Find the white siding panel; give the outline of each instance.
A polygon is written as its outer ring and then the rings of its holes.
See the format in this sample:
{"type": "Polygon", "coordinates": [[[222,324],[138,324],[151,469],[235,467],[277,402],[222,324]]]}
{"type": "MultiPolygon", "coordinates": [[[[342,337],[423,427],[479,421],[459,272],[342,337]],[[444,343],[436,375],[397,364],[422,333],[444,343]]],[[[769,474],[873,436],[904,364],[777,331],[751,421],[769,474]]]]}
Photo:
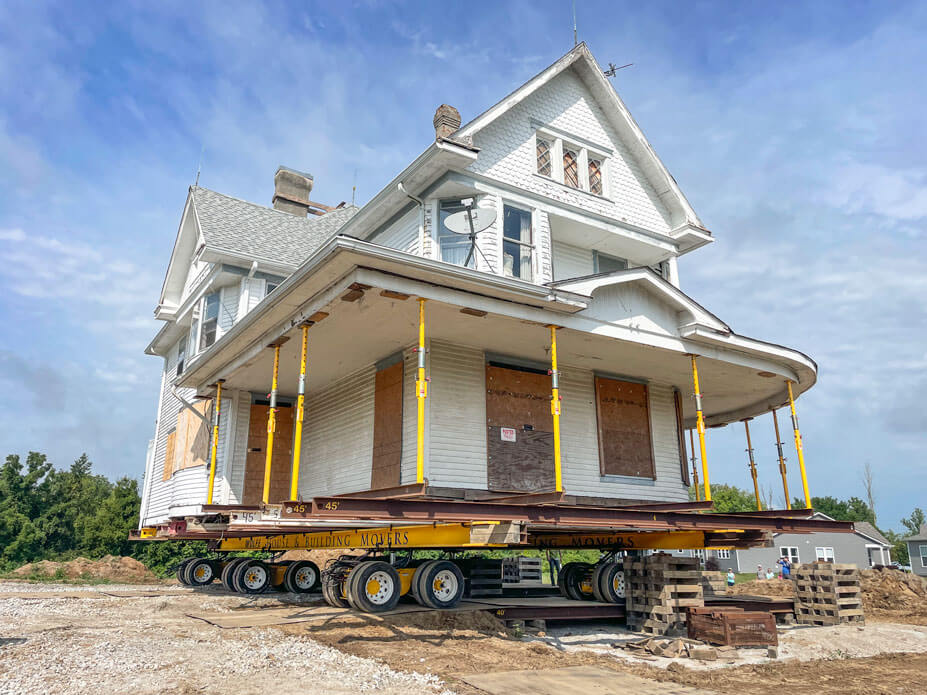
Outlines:
{"type": "Polygon", "coordinates": [[[237,317],[239,298],[239,285],[222,287],[220,291],[220,301],[218,321],[218,329],[217,339],[227,332],[235,324],[237,317]]]}
{"type": "Polygon", "coordinates": [[[656,475],[656,481],[643,480],[639,482],[603,478],[600,474],[595,401],[594,376],[591,371],[564,367],[561,376],[561,392],[563,399],[563,413],[561,423],[562,457],[564,485],[566,494],[648,500],[685,501],[689,493],[681,480],[672,388],[666,386],[649,384],[652,434],[656,475]]]}
{"type": "Polygon", "coordinates": [[[300,468],[300,495],[305,499],[315,496],[337,494],[369,489],[372,465],[374,412],[375,369],[372,365],[338,381],[318,392],[307,394],[307,398],[300,468]]]}
{"type": "Polygon", "coordinates": [[[555,241],[553,243],[553,279],[556,281],[589,275],[594,273],[594,261],[592,249],[585,249],[555,241]]]}
{"type": "MultiPolygon", "coordinates": [[[[413,348],[409,348],[404,351],[403,358],[403,422],[400,483],[404,484],[415,483],[417,475],[417,402],[415,384],[417,377],[417,353],[413,348]]],[[[428,400],[426,402],[426,418],[429,405],[428,400]]]]}
{"type": "Polygon", "coordinates": [[[430,484],[441,487],[487,489],[487,468],[485,360],[481,350],[433,341],[431,345],[431,379],[430,390],[431,412],[429,450],[427,473],[430,484]]]}
{"type": "Polygon", "coordinates": [[[229,475],[229,498],[228,503],[237,503],[241,501],[244,482],[251,407],[251,394],[242,390],[237,395],[235,406],[235,426],[232,435],[232,446],[229,475]]]}
{"type": "Polygon", "coordinates": [[[377,244],[419,255],[419,227],[421,214],[420,209],[417,205],[387,229],[370,240],[377,244]]]}

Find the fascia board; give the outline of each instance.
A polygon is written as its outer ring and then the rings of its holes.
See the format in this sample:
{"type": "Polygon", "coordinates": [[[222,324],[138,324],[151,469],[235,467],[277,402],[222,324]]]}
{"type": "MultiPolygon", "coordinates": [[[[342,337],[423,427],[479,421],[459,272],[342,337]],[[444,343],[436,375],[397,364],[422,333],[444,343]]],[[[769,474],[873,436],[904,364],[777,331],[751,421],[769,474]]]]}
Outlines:
{"type": "Polygon", "coordinates": [[[244,265],[250,267],[256,260],[260,270],[274,274],[287,276],[293,273],[298,266],[282,263],[278,259],[274,259],[252,254],[246,255],[217,246],[207,244],[201,255],[201,260],[218,264],[225,263],[232,265],[244,265]]]}
{"type": "MultiPolygon", "coordinates": [[[[188,189],[188,192],[178,229],[163,283],[161,292],[159,298],[159,306],[166,304],[165,297],[168,291],[168,287],[176,270],[176,266],[179,261],[178,256],[178,250],[181,243],[181,238],[185,229],[185,224],[188,216],[191,210],[193,211],[196,228],[199,231],[199,223],[196,217],[195,204],[193,197],[192,190],[188,189]]],[[[181,281],[181,292],[182,290],[182,279],[181,281]]]]}

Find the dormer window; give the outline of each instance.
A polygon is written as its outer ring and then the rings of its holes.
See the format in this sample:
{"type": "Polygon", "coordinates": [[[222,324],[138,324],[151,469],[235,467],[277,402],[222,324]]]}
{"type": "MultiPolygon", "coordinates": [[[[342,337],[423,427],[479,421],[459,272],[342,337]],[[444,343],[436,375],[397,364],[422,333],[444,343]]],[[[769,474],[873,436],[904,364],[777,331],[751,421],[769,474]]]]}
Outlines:
{"type": "Polygon", "coordinates": [[[215,292],[206,296],[203,301],[202,318],[199,349],[203,350],[215,343],[217,337],[218,321],[220,299],[219,292],[215,292]]]}
{"type": "Polygon", "coordinates": [[[535,135],[536,159],[537,174],[573,189],[578,189],[603,198],[608,195],[607,173],[608,161],[608,150],[591,145],[581,144],[578,138],[572,142],[545,130],[536,130],[535,135]]]}
{"type": "Polygon", "coordinates": [[[536,142],[537,164],[537,172],[544,176],[551,176],[552,171],[551,148],[551,143],[538,135],[536,142]]]}

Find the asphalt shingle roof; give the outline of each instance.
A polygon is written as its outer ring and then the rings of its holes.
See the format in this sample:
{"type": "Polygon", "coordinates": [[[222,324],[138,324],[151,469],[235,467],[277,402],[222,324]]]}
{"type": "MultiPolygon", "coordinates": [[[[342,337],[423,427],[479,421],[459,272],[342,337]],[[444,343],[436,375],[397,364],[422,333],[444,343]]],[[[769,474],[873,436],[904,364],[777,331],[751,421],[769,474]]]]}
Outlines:
{"type": "Polygon", "coordinates": [[[902,539],[902,540],[907,541],[927,541],[927,524],[923,524],[920,528],[918,533],[912,536],[902,539]]]}
{"type": "Polygon", "coordinates": [[[891,545],[891,543],[870,523],[862,521],[856,521],[854,525],[855,530],[877,541],[886,545],[891,545]]]}
{"type": "Polygon", "coordinates": [[[192,187],[191,191],[198,221],[207,246],[258,260],[264,260],[297,267],[330,238],[357,212],[358,207],[350,206],[336,209],[321,216],[311,215],[304,218],[221,194],[205,188],[192,187]]]}

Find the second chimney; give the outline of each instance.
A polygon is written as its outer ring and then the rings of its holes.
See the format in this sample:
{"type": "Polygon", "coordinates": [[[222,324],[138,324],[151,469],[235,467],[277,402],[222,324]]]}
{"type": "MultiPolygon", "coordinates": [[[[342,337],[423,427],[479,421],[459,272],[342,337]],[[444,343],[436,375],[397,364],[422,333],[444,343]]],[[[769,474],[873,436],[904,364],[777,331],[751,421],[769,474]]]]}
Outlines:
{"type": "Polygon", "coordinates": [[[309,196],[313,186],[313,175],[282,166],[279,166],[274,176],[275,190],[272,202],[274,208],[301,217],[307,217],[310,205],[309,196]]]}
{"type": "Polygon", "coordinates": [[[461,117],[457,109],[443,103],[436,111],[434,116],[433,123],[435,130],[436,140],[450,137],[455,132],[461,127],[461,117]]]}

